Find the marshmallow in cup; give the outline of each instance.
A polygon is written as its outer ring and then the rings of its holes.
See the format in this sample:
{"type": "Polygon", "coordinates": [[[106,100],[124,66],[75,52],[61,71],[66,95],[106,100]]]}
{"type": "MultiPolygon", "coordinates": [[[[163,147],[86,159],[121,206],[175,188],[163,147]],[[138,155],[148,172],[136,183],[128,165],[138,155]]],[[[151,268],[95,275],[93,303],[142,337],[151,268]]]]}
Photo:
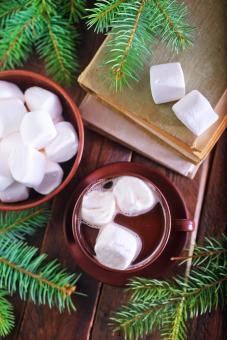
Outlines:
{"type": "Polygon", "coordinates": [[[106,224],[100,231],[97,237],[95,246],[94,248],[96,255],[97,260],[103,265],[110,268],[118,270],[123,270],[127,269],[140,253],[142,245],[142,241],[136,233],[129,229],[125,227],[118,224],[111,222],[113,223],[106,224]]]}
{"type": "Polygon", "coordinates": [[[199,136],[202,134],[212,125],[218,120],[218,115],[214,111],[209,102],[199,91],[193,90],[175,104],[173,105],[172,109],[177,117],[191,132],[197,136],[199,136]]]}
{"type": "Polygon", "coordinates": [[[83,197],[81,207],[81,218],[92,227],[99,228],[103,225],[112,221],[114,217],[116,212],[116,208],[115,199],[111,191],[102,191],[94,190],[86,193],[83,197]]]}
{"type": "Polygon", "coordinates": [[[141,179],[133,176],[123,176],[118,178],[114,186],[113,191],[118,207],[123,214],[132,215],[136,215],[141,214],[153,208],[157,203],[157,196],[155,192],[141,179]]]}
{"type": "Polygon", "coordinates": [[[185,95],[185,83],[183,71],[180,62],[170,63],[164,64],[154,65],[150,67],[150,83],[152,95],[153,99],[156,104],[160,104],[178,100],[185,95]]]}

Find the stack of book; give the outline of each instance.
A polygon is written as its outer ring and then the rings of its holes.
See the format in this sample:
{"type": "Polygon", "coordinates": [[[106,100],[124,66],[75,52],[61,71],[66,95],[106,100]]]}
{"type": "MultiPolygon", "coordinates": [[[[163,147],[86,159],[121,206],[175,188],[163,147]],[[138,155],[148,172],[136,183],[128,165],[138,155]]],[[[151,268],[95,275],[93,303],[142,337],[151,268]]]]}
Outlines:
{"type": "MultiPolygon", "coordinates": [[[[219,24],[214,26],[209,30],[210,23],[215,21],[215,16],[220,16],[217,5],[213,4],[215,10],[211,11],[205,5],[199,5],[195,13],[194,21],[198,20],[199,26],[195,42],[193,46],[176,57],[167,52],[161,44],[157,48],[154,54],[144,67],[144,71],[139,82],[135,82],[131,88],[124,88],[122,92],[116,93],[109,85],[108,76],[108,68],[102,65],[106,51],[106,42],[103,43],[90,63],[79,77],[79,84],[93,97],[87,97],[81,106],[85,121],[88,125],[125,144],[151,158],[157,159],[154,145],[161,145],[161,149],[166,150],[191,166],[190,171],[183,174],[192,178],[199,165],[207,156],[223,132],[227,124],[226,99],[226,67],[227,53],[225,45],[225,38],[224,21],[219,20],[219,24]],[[176,117],[171,109],[173,103],[156,105],[151,96],[149,76],[149,66],[166,62],[180,61],[184,72],[186,84],[186,93],[197,88],[211,103],[219,115],[218,121],[199,137],[192,134],[176,117]],[[122,125],[127,125],[122,135],[122,125]],[[94,108],[98,105],[98,111],[94,108]],[[116,124],[114,128],[113,124],[114,120],[116,124]],[[149,151],[149,140],[151,148],[149,151]]],[[[182,173],[177,165],[176,170],[182,173]]],[[[165,164],[168,166],[169,160],[165,164]]]]}

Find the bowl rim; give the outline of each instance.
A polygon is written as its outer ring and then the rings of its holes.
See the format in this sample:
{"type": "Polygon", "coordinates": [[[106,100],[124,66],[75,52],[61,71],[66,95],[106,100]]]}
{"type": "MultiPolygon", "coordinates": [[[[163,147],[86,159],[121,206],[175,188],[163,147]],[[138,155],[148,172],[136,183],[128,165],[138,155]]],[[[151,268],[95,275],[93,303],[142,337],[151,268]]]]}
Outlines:
{"type": "MultiPolygon", "coordinates": [[[[53,80],[46,76],[29,70],[17,69],[12,70],[0,71],[0,80],[9,81],[6,79],[2,79],[2,77],[13,76],[24,76],[29,78],[33,78],[39,80],[44,83],[48,84],[61,94],[63,98],[68,104],[71,108],[77,121],[77,125],[79,144],[78,150],[75,159],[71,168],[67,176],[59,186],[52,192],[31,202],[24,201],[16,203],[1,203],[0,207],[0,211],[18,211],[33,208],[42,204],[50,200],[61,192],[69,183],[75,175],[80,163],[83,154],[84,146],[84,128],[82,119],[80,111],[77,105],[71,96],[63,87],[53,80]]],[[[34,85],[35,87],[35,80],[34,85]]]]}
{"type": "MultiPolygon", "coordinates": [[[[100,181],[106,179],[110,179],[113,177],[129,176],[133,176],[149,182],[157,191],[161,198],[163,202],[166,221],[165,226],[162,237],[158,245],[152,254],[151,254],[146,258],[138,263],[131,266],[123,270],[111,268],[104,265],[98,262],[95,257],[90,255],[83,245],[78,227],[77,220],[78,211],[79,207],[79,203],[81,203],[81,199],[84,194],[90,187],[97,182],[94,180],[89,182],[77,195],[73,210],[71,222],[72,224],[72,233],[75,241],[78,245],[85,257],[89,258],[89,259],[94,265],[98,266],[103,269],[114,273],[119,272],[128,273],[132,273],[138,270],[141,270],[147,267],[157,260],[164,250],[169,240],[170,235],[172,227],[171,221],[172,221],[170,209],[167,201],[164,195],[157,185],[150,180],[140,174],[137,173],[132,170],[128,170],[116,175],[108,176],[103,175],[102,178],[97,179],[100,181]]],[[[81,181],[86,184],[88,177],[101,168],[94,171],[87,176],[81,181]]]]}

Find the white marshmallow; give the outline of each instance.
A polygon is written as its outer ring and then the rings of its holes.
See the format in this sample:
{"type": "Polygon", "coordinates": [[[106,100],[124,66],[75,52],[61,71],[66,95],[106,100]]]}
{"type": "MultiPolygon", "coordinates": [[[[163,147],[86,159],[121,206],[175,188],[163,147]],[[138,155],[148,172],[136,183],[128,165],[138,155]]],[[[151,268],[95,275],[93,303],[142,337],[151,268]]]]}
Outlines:
{"type": "Polygon", "coordinates": [[[46,195],[53,191],[54,190],[59,186],[62,181],[63,175],[64,174],[62,169],[59,164],[49,161],[47,161],[45,174],[43,179],[40,185],[34,187],[34,190],[41,194],[46,195]]]}
{"type": "Polygon", "coordinates": [[[14,179],[19,182],[29,187],[39,186],[44,177],[46,164],[46,159],[44,154],[29,146],[21,145],[15,147],[10,154],[9,159],[9,164],[10,170],[14,179]]]}
{"type": "Polygon", "coordinates": [[[119,270],[123,270],[129,267],[133,260],[135,260],[141,250],[141,241],[138,235],[134,232],[129,229],[115,223],[111,223],[104,226],[100,231],[96,240],[96,243],[94,248],[96,255],[97,260],[103,265],[110,268],[119,270]]]}
{"type": "Polygon", "coordinates": [[[16,146],[23,144],[22,139],[20,133],[16,132],[15,132],[11,134],[2,139],[0,143],[0,153],[1,157],[3,157],[7,160],[8,160],[10,153],[16,146]]]}
{"type": "Polygon", "coordinates": [[[78,136],[71,123],[67,122],[60,122],[55,125],[57,131],[57,135],[55,138],[45,149],[46,154],[49,159],[55,162],[59,162],[59,163],[67,161],[73,157],[76,153],[78,148],[78,136]]]}
{"type": "Polygon", "coordinates": [[[133,215],[137,215],[145,212],[153,208],[156,204],[158,200],[156,193],[142,180],[138,178],[131,176],[121,176],[117,181],[113,189],[113,193],[116,199],[118,207],[124,214],[133,215]]]}
{"type": "Polygon", "coordinates": [[[172,109],[176,115],[179,120],[194,134],[198,136],[205,132],[210,126],[218,120],[219,116],[215,113],[207,99],[197,90],[193,90],[175,104],[173,105],[172,109]]]}
{"type": "Polygon", "coordinates": [[[177,62],[178,63],[173,63],[163,64],[151,66],[150,71],[150,82],[151,90],[154,102],[158,104],[164,103],[177,100],[181,98],[185,95],[185,83],[183,71],[181,67],[181,64],[177,62]]]}
{"type": "Polygon", "coordinates": [[[8,163],[7,158],[6,160],[4,156],[3,158],[1,154],[0,157],[0,191],[2,191],[4,190],[14,182],[14,180],[11,174],[8,163]]]}
{"type": "Polygon", "coordinates": [[[20,99],[23,101],[24,101],[24,97],[23,93],[18,86],[14,84],[7,81],[0,80],[0,99],[10,99],[8,98],[20,99]]]}
{"type": "Polygon", "coordinates": [[[5,136],[18,130],[21,122],[26,112],[26,109],[23,103],[20,99],[5,99],[0,101],[0,138],[5,136]]]}
{"type": "Polygon", "coordinates": [[[48,112],[42,111],[34,111],[26,114],[23,119],[20,126],[20,132],[24,143],[33,147],[37,149],[41,149],[45,147],[56,137],[57,133],[56,129],[48,112]]]}
{"type": "Polygon", "coordinates": [[[20,183],[15,182],[9,186],[6,190],[2,191],[0,191],[0,199],[2,202],[9,203],[17,202],[25,200],[29,197],[29,193],[28,189],[24,185],[20,183]]]}
{"type": "Polygon", "coordinates": [[[50,115],[53,120],[57,119],[62,113],[62,106],[58,96],[51,92],[47,90],[40,87],[35,86],[30,88],[26,90],[24,95],[26,103],[30,111],[43,110],[49,112],[50,115]]]}
{"type": "Polygon", "coordinates": [[[81,218],[92,226],[98,228],[102,225],[108,223],[112,221],[116,211],[115,210],[116,205],[115,204],[115,199],[111,191],[107,191],[103,192],[94,190],[89,192],[85,194],[82,201],[81,212],[81,218]]]}
{"type": "Polygon", "coordinates": [[[60,122],[64,121],[64,119],[63,115],[59,115],[59,116],[53,119],[54,124],[56,124],[60,122]]]}

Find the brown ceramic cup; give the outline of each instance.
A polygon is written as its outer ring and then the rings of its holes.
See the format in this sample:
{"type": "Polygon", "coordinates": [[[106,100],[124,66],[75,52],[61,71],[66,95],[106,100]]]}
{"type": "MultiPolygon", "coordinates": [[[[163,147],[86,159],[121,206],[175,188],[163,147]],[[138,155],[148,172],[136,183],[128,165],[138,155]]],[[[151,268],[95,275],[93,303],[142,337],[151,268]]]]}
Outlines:
{"type": "MultiPolygon", "coordinates": [[[[159,198],[159,203],[155,208],[148,212],[137,216],[127,216],[119,213],[118,212],[113,221],[132,230],[138,234],[142,241],[142,248],[140,253],[136,260],[127,269],[123,270],[126,273],[132,273],[145,268],[158,259],[164,250],[168,242],[171,231],[182,232],[191,232],[194,228],[194,222],[189,219],[178,219],[172,218],[169,206],[165,197],[157,185],[141,175],[132,171],[118,173],[114,176],[107,176],[103,175],[98,181],[104,181],[111,180],[115,177],[124,176],[134,176],[143,180],[149,184],[155,191],[159,198]],[[153,229],[150,228],[153,223],[153,229]]],[[[119,271],[105,266],[98,262],[95,257],[94,246],[99,230],[91,228],[84,223],[81,223],[81,219],[79,213],[83,196],[92,186],[96,184],[96,180],[89,180],[92,178],[92,174],[86,178],[85,178],[76,194],[75,201],[76,201],[73,212],[72,219],[72,229],[75,241],[81,252],[90,262],[92,264],[108,271],[115,272],[119,272],[119,271]]]]}
{"type": "Polygon", "coordinates": [[[24,201],[16,203],[6,203],[0,202],[0,210],[10,211],[11,210],[21,210],[31,208],[39,205],[50,200],[64,189],[76,174],[82,156],[84,144],[84,128],[79,110],[74,100],[59,84],[44,76],[34,72],[23,70],[10,70],[0,72],[0,80],[11,82],[17,84],[20,88],[23,91],[32,86],[38,86],[48,90],[56,94],[59,98],[63,107],[63,117],[72,124],[77,132],[79,141],[78,151],[75,157],[74,157],[69,161],[61,164],[64,171],[64,177],[62,182],[54,191],[47,195],[41,195],[32,190],[28,199],[24,201]]]}

